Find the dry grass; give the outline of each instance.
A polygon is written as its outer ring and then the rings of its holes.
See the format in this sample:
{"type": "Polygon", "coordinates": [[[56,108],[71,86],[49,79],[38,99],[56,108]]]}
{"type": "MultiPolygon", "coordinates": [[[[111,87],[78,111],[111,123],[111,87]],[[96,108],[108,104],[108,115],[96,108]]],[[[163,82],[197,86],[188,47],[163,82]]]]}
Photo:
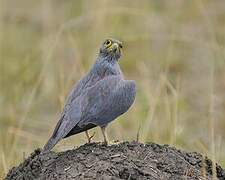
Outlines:
{"type": "MultiPolygon", "coordinates": [[[[139,139],[144,142],[151,141],[162,143],[172,144],[187,150],[198,151],[208,155],[215,161],[225,166],[225,70],[225,1],[151,1],[144,0],[128,1],[108,1],[104,0],[88,1],[52,1],[48,0],[36,1],[23,0],[19,3],[15,1],[0,0],[0,119],[0,178],[7,172],[9,168],[18,163],[37,147],[42,147],[50,135],[56,123],[64,103],[65,98],[73,84],[86,72],[94,61],[99,44],[107,37],[115,37],[123,41],[125,46],[123,58],[120,62],[126,77],[137,80],[138,90],[137,99],[131,110],[109,126],[108,132],[111,139],[128,140],[135,140],[140,126],[139,139]]],[[[86,142],[85,136],[81,134],[59,143],[56,149],[61,150],[70,148],[86,142]]],[[[101,141],[101,136],[99,130],[95,129],[96,135],[94,141],[101,141]]]]}

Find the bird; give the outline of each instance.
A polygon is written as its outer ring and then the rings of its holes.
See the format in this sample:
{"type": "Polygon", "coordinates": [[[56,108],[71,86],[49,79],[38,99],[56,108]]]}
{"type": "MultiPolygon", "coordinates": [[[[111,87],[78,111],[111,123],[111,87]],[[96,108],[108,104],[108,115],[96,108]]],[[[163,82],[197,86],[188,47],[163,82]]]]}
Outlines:
{"type": "Polygon", "coordinates": [[[58,122],[54,130],[52,135],[48,141],[43,147],[43,151],[49,151],[61,140],[70,136],[83,132],[85,132],[89,143],[93,135],[89,137],[88,130],[96,127],[100,127],[104,139],[103,143],[107,145],[108,141],[106,130],[107,125],[128,110],[134,102],[136,94],[136,85],[134,80],[126,80],[119,65],[119,59],[121,58],[123,45],[121,41],[113,38],[108,38],[101,43],[98,55],[94,63],[86,75],[77,82],[74,86],[66,99],[64,107],[58,122]]]}

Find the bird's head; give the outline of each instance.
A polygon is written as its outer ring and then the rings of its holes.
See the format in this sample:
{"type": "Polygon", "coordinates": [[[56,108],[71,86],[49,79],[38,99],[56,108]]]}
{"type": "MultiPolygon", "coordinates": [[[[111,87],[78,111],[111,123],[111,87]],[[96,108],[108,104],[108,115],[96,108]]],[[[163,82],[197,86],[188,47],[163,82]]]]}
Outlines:
{"type": "Polygon", "coordinates": [[[121,42],[118,40],[111,38],[109,38],[105,40],[102,44],[100,48],[100,54],[99,54],[101,57],[117,60],[121,57],[122,49],[123,45],[122,47],[122,42],[121,42]]]}

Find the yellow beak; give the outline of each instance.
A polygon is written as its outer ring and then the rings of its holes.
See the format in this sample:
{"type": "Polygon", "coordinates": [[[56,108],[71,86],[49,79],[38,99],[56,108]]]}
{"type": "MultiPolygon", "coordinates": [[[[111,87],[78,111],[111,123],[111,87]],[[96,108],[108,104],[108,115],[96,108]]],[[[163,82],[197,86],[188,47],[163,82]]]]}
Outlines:
{"type": "Polygon", "coordinates": [[[118,43],[114,42],[109,48],[110,51],[117,50],[115,51],[120,50],[120,47],[118,43]]]}

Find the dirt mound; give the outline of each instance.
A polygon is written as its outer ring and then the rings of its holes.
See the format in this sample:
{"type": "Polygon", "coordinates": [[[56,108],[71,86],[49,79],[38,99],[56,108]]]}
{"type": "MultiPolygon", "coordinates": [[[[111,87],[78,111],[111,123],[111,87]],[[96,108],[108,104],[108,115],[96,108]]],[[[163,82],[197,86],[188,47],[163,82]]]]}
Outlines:
{"type": "MultiPolygon", "coordinates": [[[[20,179],[49,179],[47,180],[56,179],[122,179],[171,179],[212,179],[212,164],[210,160],[195,152],[188,153],[188,152],[181,151],[167,145],[160,145],[152,143],[147,144],[143,144],[135,142],[130,143],[125,142],[117,145],[113,145],[107,146],[97,143],[86,144],[75,149],[57,153],[55,152],[51,152],[40,154],[40,149],[35,151],[22,163],[17,167],[12,168],[5,179],[9,180],[20,179]]],[[[218,179],[225,179],[225,170],[217,165],[216,171],[218,179]]]]}

